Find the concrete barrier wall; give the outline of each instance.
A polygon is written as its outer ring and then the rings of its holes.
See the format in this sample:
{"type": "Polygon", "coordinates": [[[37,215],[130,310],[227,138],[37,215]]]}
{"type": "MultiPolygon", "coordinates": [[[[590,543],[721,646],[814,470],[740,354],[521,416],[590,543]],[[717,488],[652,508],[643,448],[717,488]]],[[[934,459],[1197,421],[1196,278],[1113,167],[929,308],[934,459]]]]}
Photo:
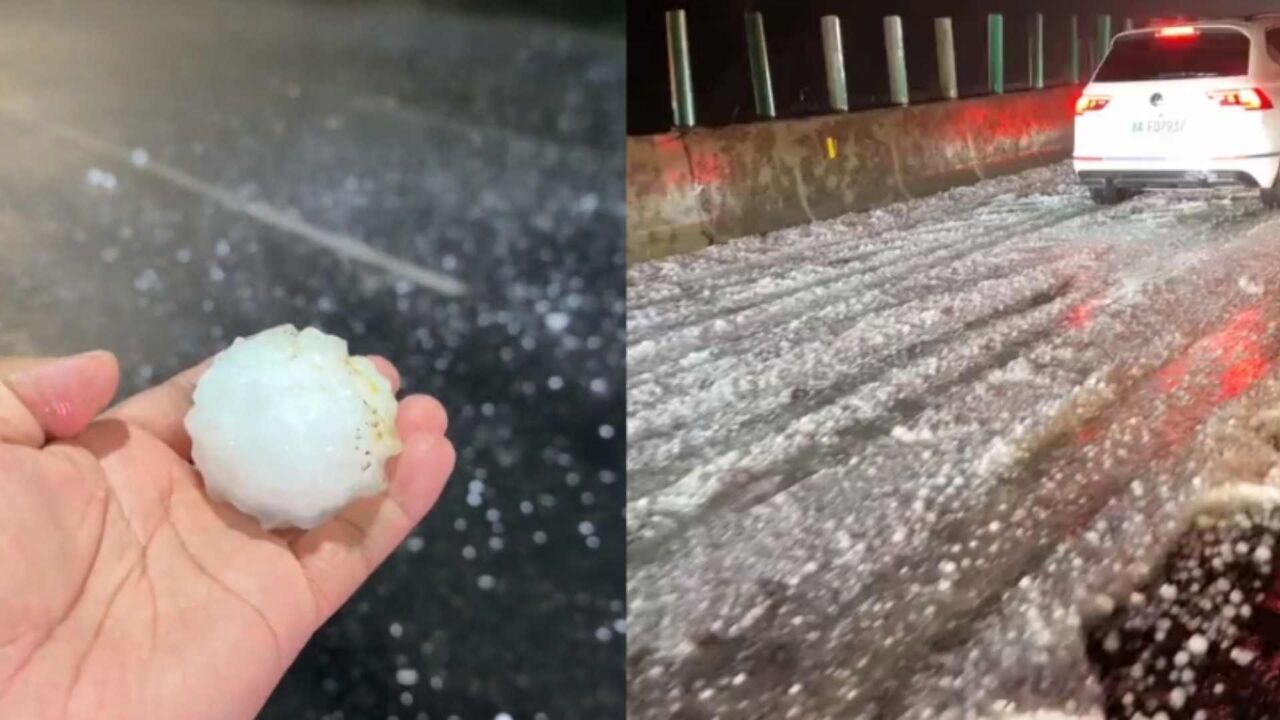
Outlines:
{"type": "Polygon", "coordinates": [[[1067,158],[1072,148],[1073,103],[1079,88],[1066,88],[784,121],[629,138],[627,165],[627,239],[629,263],[693,251],[733,238],[770,231],[863,210],[1067,158]]]}

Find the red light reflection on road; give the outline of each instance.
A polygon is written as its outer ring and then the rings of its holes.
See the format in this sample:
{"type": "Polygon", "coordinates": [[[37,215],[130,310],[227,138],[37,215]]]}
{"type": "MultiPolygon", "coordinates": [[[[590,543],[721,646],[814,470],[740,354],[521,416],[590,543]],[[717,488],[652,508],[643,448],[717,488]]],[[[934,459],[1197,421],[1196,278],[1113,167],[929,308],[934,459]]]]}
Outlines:
{"type": "Polygon", "coordinates": [[[1163,414],[1157,420],[1160,434],[1169,445],[1178,445],[1188,438],[1219,405],[1237,397],[1252,387],[1271,370],[1271,362],[1264,347],[1265,319],[1261,305],[1254,305],[1236,312],[1221,329],[1199,340],[1180,356],[1168,364],[1157,373],[1158,387],[1168,398],[1163,414]],[[1202,373],[1190,373],[1191,368],[1203,369],[1202,373]]]}
{"type": "Polygon", "coordinates": [[[1271,365],[1262,345],[1262,338],[1265,331],[1263,312],[1261,306],[1253,306],[1236,314],[1223,331],[1209,338],[1213,342],[1212,349],[1217,352],[1219,365],[1224,367],[1219,377],[1219,391],[1215,404],[1234,398],[1250,388],[1266,375],[1271,365]]]}
{"type": "Polygon", "coordinates": [[[1233,398],[1242,393],[1264,377],[1269,369],[1269,363],[1262,357],[1252,357],[1238,361],[1223,374],[1221,381],[1221,396],[1223,400],[1233,398]]]}
{"type": "Polygon", "coordinates": [[[1077,434],[1076,440],[1078,445],[1088,445],[1093,443],[1100,439],[1103,433],[1103,428],[1101,424],[1096,422],[1089,422],[1080,429],[1077,434]]]}
{"type": "MultiPolygon", "coordinates": [[[[1155,372],[1149,386],[1164,398],[1158,412],[1151,420],[1156,436],[1164,442],[1163,447],[1178,446],[1188,439],[1218,406],[1241,395],[1270,373],[1273,367],[1266,335],[1266,319],[1262,305],[1254,305],[1236,312],[1220,329],[1204,337],[1155,372]]],[[[1077,433],[1076,440],[1079,445],[1093,444],[1103,436],[1105,427],[1100,423],[1090,423],[1077,433]]]]}
{"type": "Polygon", "coordinates": [[[1094,321],[1095,310],[1102,304],[1101,298],[1093,298],[1073,306],[1068,310],[1063,320],[1065,327],[1072,330],[1080,330],[1087,329],[1094,321]]]}

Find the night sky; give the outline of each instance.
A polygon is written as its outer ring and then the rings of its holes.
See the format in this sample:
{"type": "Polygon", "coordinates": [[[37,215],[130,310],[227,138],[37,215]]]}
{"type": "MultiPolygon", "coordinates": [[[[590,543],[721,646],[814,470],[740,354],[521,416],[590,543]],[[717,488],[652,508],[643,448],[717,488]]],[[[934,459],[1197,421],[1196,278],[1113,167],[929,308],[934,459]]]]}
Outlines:
{"type": "Polygon", "coordinates": [[[1240,14],[1272,10],[1280,12],[1280,2],[1231,0],[1172,3],[1155,0],[1056,2],[979,1],[905,0],[649,0],[629,0],[627,9],[628,95],[628,134],[653,134],[672,127],[667,71],[664,10],[684,7],[687,11],[698,125],[707,126],[756,121],[750,83],[743,14],[751,9],[763,12],[776,108],[780,118],[825,113],[827,106],[819,18],[830,13],[841,17],[850,105],[853,109],[880,106],[888,103],[888,86],[882,25],[884,15],[902,15],[913,103],[937,97],[932,18],[949,15],[953,18],[960,90],[963,96],[986,92],[986,13],[1005,13],[1006,90],[1015,91],[1027,86],[1027,17],[1036,11],[1045,13],[1046,84],[1068,81],[1068,23],[1073,11],[1081,17],[1082,57],[1089,58],[1096,32],[1096,13],[1111,12],[1114,31],[1120,31],[1125,15],[1139,22],[1151,17],[1240,14]]]}

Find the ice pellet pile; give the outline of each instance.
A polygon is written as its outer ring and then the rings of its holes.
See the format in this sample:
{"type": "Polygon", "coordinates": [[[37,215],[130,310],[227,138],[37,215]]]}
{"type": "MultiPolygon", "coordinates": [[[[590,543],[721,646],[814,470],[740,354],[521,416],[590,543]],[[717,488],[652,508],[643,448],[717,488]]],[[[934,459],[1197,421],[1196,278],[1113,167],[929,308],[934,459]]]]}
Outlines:
{"type": "Polygon", "coordinates": [[[1280,703],[1280,596],[1276,586],[1275,559],[1280,529],[1280,490],[1263,486],[1242,485],[1215,494],[1203,503],[1157,573],[1141,588],[1116,599],[1118,608],[1086,629],[1088,654],[1103,688],[1107,718],[1223,718],[1270,717],[1280,703]]]}

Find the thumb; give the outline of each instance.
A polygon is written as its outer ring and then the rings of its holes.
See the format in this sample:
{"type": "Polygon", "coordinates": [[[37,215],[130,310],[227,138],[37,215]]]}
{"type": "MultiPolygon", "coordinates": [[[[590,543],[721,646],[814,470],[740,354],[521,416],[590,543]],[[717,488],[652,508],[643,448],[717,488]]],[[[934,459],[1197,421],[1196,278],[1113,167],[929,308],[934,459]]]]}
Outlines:
{"type": "Polygon", "coordinates": [[[0,443],[12,443],[40,447],[48,440],[71,437],[85,428],[107,405],[115,395],[119,378],[118,364],[114,355],[106,351],[94,351],[78,355],[60,358],[0,358],[0,443]]]}

